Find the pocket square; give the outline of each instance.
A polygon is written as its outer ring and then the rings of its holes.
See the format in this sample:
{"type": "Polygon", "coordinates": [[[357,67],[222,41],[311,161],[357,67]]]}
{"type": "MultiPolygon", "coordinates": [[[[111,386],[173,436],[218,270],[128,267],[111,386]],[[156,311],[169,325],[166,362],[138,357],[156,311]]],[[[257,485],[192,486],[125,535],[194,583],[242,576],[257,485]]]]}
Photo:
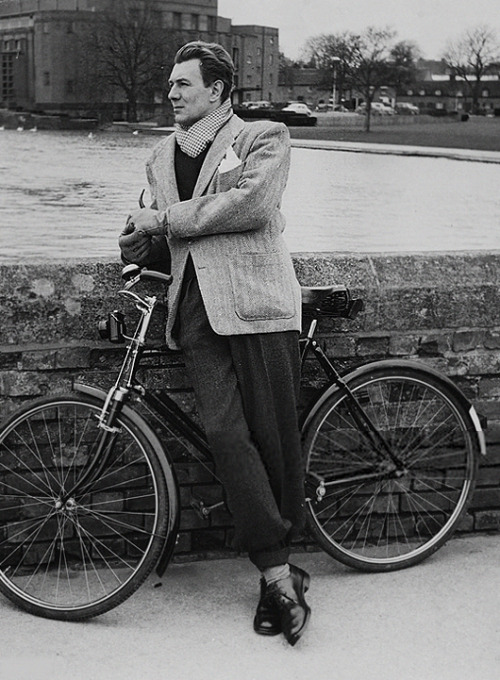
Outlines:
{"type": "Polygon", "coordinates": [[[218,170],[220,174],[230,171],[239,166],[242,162],[239,158],[234,151],[232,147],[229,147],[226,153],[219,166],[218,170]]]}

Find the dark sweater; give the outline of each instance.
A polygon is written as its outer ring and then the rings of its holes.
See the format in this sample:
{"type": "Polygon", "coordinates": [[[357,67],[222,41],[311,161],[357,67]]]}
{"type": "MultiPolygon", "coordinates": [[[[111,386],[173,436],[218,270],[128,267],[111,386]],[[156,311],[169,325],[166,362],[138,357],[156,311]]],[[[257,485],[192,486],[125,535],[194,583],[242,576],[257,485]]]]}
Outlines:
{"type": "MultiPolygon", "coordinates": [[[[175,146],[175,174],[179,196],[181,201],[183,201],[191,199],[202,166],[208,152],[209,146],[200,154],[194,158],[190,157],[182,151],[177,143],[175,146]]],[[[184,280],[189,280],[196,276],[191,256],[189,254],[184,275],[184,280]]]]}

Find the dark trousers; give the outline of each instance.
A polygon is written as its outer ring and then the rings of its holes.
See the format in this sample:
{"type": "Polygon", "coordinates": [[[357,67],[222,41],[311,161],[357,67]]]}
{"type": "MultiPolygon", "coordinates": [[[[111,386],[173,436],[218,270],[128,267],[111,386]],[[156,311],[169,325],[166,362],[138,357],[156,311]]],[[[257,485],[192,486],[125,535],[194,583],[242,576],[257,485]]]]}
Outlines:
{"type": "Polygon", "coordinates": [[[297,418],[297,404],[300,370],[298,332],[289,332],[224,336],[218,335],[210,328],[196,278],[184,282],[178,321],[178,336],[194,391],[198,409],[216,465],[216,471],[224,486],[228,505],[235,524],[235,548],[248,553],[252,562],[260,569],[284,563],[288,560],[290,540],[303,529],[305,513],[302,454],[297,418]]]}

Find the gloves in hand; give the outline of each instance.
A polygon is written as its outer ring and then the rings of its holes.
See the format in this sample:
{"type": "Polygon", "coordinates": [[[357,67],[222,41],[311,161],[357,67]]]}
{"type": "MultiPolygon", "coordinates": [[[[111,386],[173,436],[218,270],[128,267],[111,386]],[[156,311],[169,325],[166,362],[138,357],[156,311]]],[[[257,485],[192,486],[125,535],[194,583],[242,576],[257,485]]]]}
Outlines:
{"type": "Polygon", "coordinates": [[[151,250],[151,236],[141,231],[131,231],[131,227],[128,223],[124,230],[119,237],[119,246],[121,250],[122,256],[127,263],[142,264],[146,264],[151,250]]]}

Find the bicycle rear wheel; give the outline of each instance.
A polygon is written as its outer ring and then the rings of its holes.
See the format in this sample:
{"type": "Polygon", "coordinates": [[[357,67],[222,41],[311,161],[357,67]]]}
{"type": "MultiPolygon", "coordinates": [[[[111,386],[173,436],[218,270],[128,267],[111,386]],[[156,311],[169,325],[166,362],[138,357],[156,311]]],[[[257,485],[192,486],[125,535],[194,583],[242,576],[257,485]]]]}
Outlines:
{"type": "Polygon", "coordinates": [[[387,444],[387,448],[374,442],[365,426],[361,425],[346,396],[337,391],[328,398],[310,423],[305,438],[308,522],[312,534],[325,551],[344,564],[365,571],[387,571],[411,566],[428,557],[449,539],[465,511],[474,490],[479,454],[474,425],[463,403],[446,382],[423,368],[374,366],[372,370],[350,380],[348,384],[358,403],[387,444]]]}
{"type": "Polygon", "coordinates": [[[135,422],[122,413],[116,422],[117,432],[105,434],[97,424],[102,402],[77,394],[66,396],[39,400],[12,417],[0,434],[0,591],[19,606],[34,614],[54,619],[77,620],[101,614],[120,604],[136,590],[153,568],[166,539],[172,498],[176,497],[175,480],[171,476],[167,479],[153,447],[135,422]],[[87,469],[103,436],[109,437],[109,456],[105,469],[79,487],[78,482],[87,469]]]}

